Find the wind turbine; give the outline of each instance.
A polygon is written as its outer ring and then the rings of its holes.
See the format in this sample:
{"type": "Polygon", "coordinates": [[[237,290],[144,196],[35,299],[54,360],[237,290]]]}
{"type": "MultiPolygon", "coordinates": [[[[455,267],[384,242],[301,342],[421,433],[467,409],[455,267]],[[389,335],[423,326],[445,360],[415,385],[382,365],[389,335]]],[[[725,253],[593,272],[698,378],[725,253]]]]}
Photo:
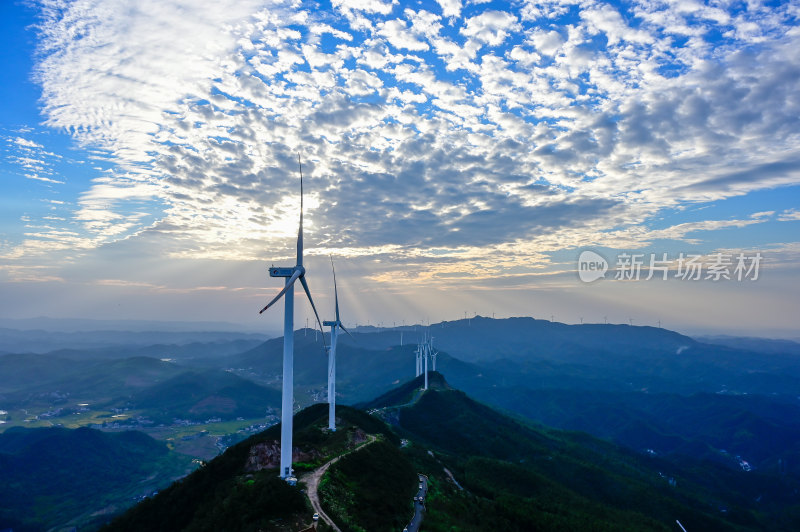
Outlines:
{"type": "Polygon", "coordinates": [[[415,351],[415,377],[419,377],[421,374],[421,347],[418,343],[416,350],[415,351]]]}
{"type": "Polygon", "coordinates": [[[433,347],[433,337],[431,336],[429,340],[430,344],[430,354],[432,362],[432,369],[435,373],[436,369],[436,358],[438,354],[438,353],[433,347]]]}
{"type": "Polygon", "coordinates": [[[329,430],[336,431],[335,420],[335,383],[336,361],[336,352],[338,333],[338,329],[342,330],[352,338],[352,336],[343,325],[340,320],[338,300],[338,292],[336,283],[335,270],[331,256],[331,262],[333,274],[335,297],[335,320],[331,321],[324,321],[322,325],[331,327],[330,340],[330,345],[328,349],[329,356],[328,377],[328,392],[329,414],[329,430]]]}
{"type": "Polygon", "coordinates": [[[424,353],[424,390],[428,390],[428,358],[427,345],[424,353]]]}
{"type": "Polygon", "coordinates": [[[297,246],[296,265],[292,267],[271,267],[269,271],[270,277],[285,277],[285,286],[259,313],[263,313],[283,296],[285,304],[284,317],[283,360],[282,400],[280,477],[291,483],[294,479],[291,466],[292,460],[293,402],[293,349],[294,345],[293,326],[294,302],[294,284],[299,279],[315,314],[318,325],[322,326],[305,278],[306,271],[303,265],[303,192],[302,169],[298,153],[298,162],[300,170],[300,216],[297,246]]]}
{"type": "Polygon", "coordinates": [[[424,390],[428,390],[428,361],[431,356],[431,340],[428,332],[424,332],[422,341],[417,347],[417,377],[424,373],[424,390]]]}

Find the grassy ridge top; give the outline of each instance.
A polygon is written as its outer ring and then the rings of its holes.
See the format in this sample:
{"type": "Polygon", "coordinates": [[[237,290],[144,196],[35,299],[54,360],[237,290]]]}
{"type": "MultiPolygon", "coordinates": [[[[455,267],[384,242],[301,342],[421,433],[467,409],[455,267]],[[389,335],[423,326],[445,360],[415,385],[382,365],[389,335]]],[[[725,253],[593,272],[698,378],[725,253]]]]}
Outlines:
{"type": "MultiPolygon", "coordinates": [[[[280,425],[276,425],[233,446],[198,470],[127,512],[105,527],[104,531],[126,531],[225,530],[294,530],[309,519],[312,512],[300,486],[290,486],[278,478],[277,468],[251,472],[244,469],[253,446],[263,443],[276,442],[280,437],[280,425]]],[[[297,471],[312,469],[353,447],[355,431],[377,434],[392,445],[399,444],[399,439],[382,422],[361,411],[344,406],[337,407],[338,431],[327,432],[328,404],[316,404],[296,414],[294,418],[294,449],[310,456],[309,462],[294,465],[297,471]]]]}
{"type": "Polygon", "coordinates": [[[326,512],[342,530],[378,532],[401,530],[408,522],[413,512],[412,497],[416,493],[418,480],[413,463],[394,445],[379,439],[333,464],[320,484],[319,492],[322,505],[326,512]]]}

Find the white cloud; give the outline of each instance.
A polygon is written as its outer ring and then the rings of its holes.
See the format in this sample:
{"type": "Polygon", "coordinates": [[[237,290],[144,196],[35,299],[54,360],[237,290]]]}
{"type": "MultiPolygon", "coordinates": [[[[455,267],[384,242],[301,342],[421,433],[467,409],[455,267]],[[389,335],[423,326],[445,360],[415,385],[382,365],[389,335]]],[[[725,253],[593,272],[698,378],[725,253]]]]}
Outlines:
{"type": "Polygon", "coordinates": [[[520,46],[516,46],[508,53],[508,57],[526,67],[530,67],[541,59],[540,55],[534,52],[527,50],[520,46]]]}
{"type": "Polygon", "coordinates": [[[607,36],[609,46],[617,45],[621,40],[638,43],[646,43],[651,42],[651,38],[645,31],[632,29],[623,19],[619,12],[609,5],[605,5],[598,9],[589,9],[581,12],[581,18],[585,20],[589,23],[589,28],[592,33],[602,32],[607,36]]]}
{"type": "Polygon", "coordinates": [[[420,51],[429,49],[429,45],[421,40],[410,31],[405,20],[399,19],[394,19],[378,24],[378,34],[386,38],[388,42],[398,49],[405,49],[415,51],[420,51]]]}
{"type": "Polygon", "coordinates": [[[16,137],[13,141],[17,146],[31,148],[43,148],[42,144],[39,144],[34,141],[20,137],[16,137]]]}
{"type": "Polygon", "coordinates": [[[529,20],[533,21],[544,18],[554,18],[563,15],[567,13],[571,4],[578,4],[582,0],[524,0],[521,12],[521,16],[523,20],[529,20]]]}
{"type": "Polygon", "coordinates": [[[538,31],[534,32],[530,39],[535,48],[543,54],[551,56],[555,54],[565,41],[565,40],[558,31],[552,30],[550,31],[538,31]]]}
{"type": "MultiPolygon", "coordinates": [[[[708,11],[702,24],[759,26],[744,37],[730,36],[713,51],[687,13],[676,7],[639,5],[624,10],[593,3],[566,27],[558,3],[530,5],[518,14],[470,7],[471,18],[446,20],[434,13],[395,8],[389,3],[336,2],[339,12],[319,14],[283,4],[149,2],[131,9],[123,2],[60,3],[48,1],[39,74],[48,124],[69,130],[86,146],[105,149],[117,166],[86,189],[70,222],[81,224],[76,234],[36,231],[14,256],[70,247],[85,250],[118,241],[159,255],[243,260],[262,257],[265,246],[289,257],[296,225],[296,153],[302,153],[307,179],[306,214],[309,248],[396,263],[425,262],[432,276],[462,275],[458,261],[471,258],[484,272],[513,270],[512,262],[543,260],[542,253],[580,245],[643,245],[655,238],[685,239],[692,232],[729,228],[731,221],[696,222],[653,231],[647,224],[657,212],[694,202],[720,200],[750,191],[799,182],[797,99],[800,89],[794,57],[800,38],[772,19],[739,21],[708,11]],[[698,44],[671,45],[682,26],[692,29],[698,44]],[[500,248],[514,250],[510,262],[497,263],[500,248]],[[764,40],[759,48],[746,48],[738,39],[757,39],[764,40]],[[641,22],[636,29],[626,23],[633,11],[641,22]]],[[[392,275],[391,265],[375,275],[392,275]]],[[[766,216],[735,223],[759,223],[766,216]]]]}
{"type": "Polygon", "coordinates": [[[66,182],[42,176],[35,173],[33,174],[25,174],[24,177],[28,179],[40,181],[49,183],[58,184],[63,184],[66,182]]]}
{"type": "Polygon", "coordinates": [[[387,15],[391,13],[393,9],[393,2],[385,2],[381,0],[372,0],[368,1],[358,0],[333,0],[332,6],[340,12],[348,21],[352,29],[359,31],[371,31],[373,26],[371,20],[365,15],[387,15]]]}
{"type": "Polygon", "coordinates": [[[781,221],[791,221],[800,220],[800,210],[794,209],[789,209],[784,211],[779,215],[778,220],[781,221]]]}
{"type": "Polygon", "coordinates": [[[437,0],[437,2],[440,6],[442,10],[442,14],[446,17],[459,17],[462,7],[460,0],[437,0]]]}
{"type": "Polygon", "coordinates": [[[372,0],[365,2],[362,0],[332,0],[332,4],[335,8],[344,9],[369,13],[387,15],[393,10],[393,5],[392,1],[372,0]]]}
{"type": "Polygon", "coordinates": [[[119,159],[136,161],[138,154],[131,154],[131,147],[121,145],[120,135],[134,139],[139,149],[148,145],[148,136],[157,131],[162,112],[191,92],[206,91],[221,67],[218,59],[235,48],[237,38],[231,28],[245,23],[261,2],[250,0],[214,4],[214,9],[199,9],[196,2],[144,0],[133,5],[120,1],[104,2],[92,0],[78,4],[54,0],[43,1],[44,20],[41,27],[43,52],[47,53],[36,71],[43,88],[44,111],[51,126],[71,129],[82,142],[110,150],[119,159]],[[175,46],[175,35],[181,35],[180,46],[175,46]]]}
{"type": "Polygon", "coordinates": [[[487,11],[466,20],[465,26],[461,28],[460,32],[464,35],[472,38],[489,46],[498,46],[502,44],[511,32],[518,31],[520,27],[516,16],[510,13],[502,11],[487,11]]]}

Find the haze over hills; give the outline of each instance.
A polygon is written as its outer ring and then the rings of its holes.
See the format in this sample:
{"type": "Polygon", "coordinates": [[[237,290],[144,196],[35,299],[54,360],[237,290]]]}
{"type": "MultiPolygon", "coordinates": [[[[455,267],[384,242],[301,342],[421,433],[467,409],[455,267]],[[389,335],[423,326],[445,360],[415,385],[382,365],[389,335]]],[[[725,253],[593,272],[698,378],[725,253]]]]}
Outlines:
{"type": "Polygon", "coordinates": [[[0,355],[0,401],[4,415],[0,417],[0,429],[10,424],[28,426],[44,426],[55,423],[65,423],[69,426],[98,425],[129,428],[173,424],[177,420],[200,422],[212,419],[222,421],[243,418],[266,422],[272,410],[280,407],[280,393],[278,389],[265,387],[221,369],[196,369],[148,357],[136,357],[121,359],[69,359],[47,355],[0,355]]]}
{"type": "MultiPolygon", "coordinates": [[[[343,402],[350,403],[367,400],[393,386],[410,373],[415,344],[380,346],[376,348],[370,341],[370,335],[356,334],[357,342],[339,343],[337,359],[337,379],[343,402]]],[[[283,338],[275,338],[242,353],[228,357],[224,361],[225,368],[233,370],[238,374],[265,384],[279,385],[282,373],[283,338]]],[[[295,332],[295,385],[300,388],[319,390],[327,384],[327,357],[324,351],[321,337],[316,337],[313,330],[306,329],[295,332]]],[[[219,358],[184,360],[185,364],[206,367],[221,367],[219,358]]]]}
{"type": "Polygon", "coordinates": [[[152,320],[96,319],[62,318],[36,317],[34,318],[0,318],[0,328],[29,331],[42,331],[67,333],[105,331],[148,332],[206,333],[210,331],[240,334],[264,334],[268,336],[276,336],[271,331],[249,330],[240,323],[236,323],[216,321],[186,321],[152,320]]]}
{"type": "MultiPolygon", "coordinates": [[[[769,409],[787,414],[763,420],[779,434],[792,434],[796,423],[791,406],[796,404],[796,390],[800,388],[800,360],[794,354],[776,350],[777,346],[793,347],[790,342],[768,343],[759,353],[757,341],[746,342],[747,349],[701,342],[665,329],[622,325],[569,325],[528,318],[494,320],[481,317],[431,325],[429,329],[439,354],[437,364],[455,386],[489,403],[554,426],[576,428],[638,447],[647,440],[642,434],[664,434],[662,449],[673,449],[695,440],[694,425],[666,422],[682,412],[701,408],[706,399],[681,400],[678,395],[710,394],[740,397],[735,401],[717,397],[714,422],[724,422],[727,434],[736,434],[749,423],[741,414],[742,403],[760,402],[770,406],[751,409],[759,420],[769,409]],[[667,414],[641,412],[648,405],[667,414]],[[666,441],[678,437],[682,444],[666,441]],[[580,416],[589,409],[593,416],[580,416]]],[[[282,370],[282,338],[274,338],[236,353],[236,347],[252,340],[170,346],[155,345],[127,348],[68,350],[39,356],[5,355],[0,360],[0,406],[8,411],[13,404],[40,405],[43,413],[79,402],[116,408],[134,408],[133,394],[189,371],[214,370],[253,381],[268,389],[279,390],[282,370]],[[171,353],[172,363],[155,360],[171,353]]],[[[413,375],[415,343],[424,331],[420,325],[403,327],[403,346],[400,331],[369,328],[340,338],[337,371],[339,402],[352,404],[369,400],[413,375]]],[[[321,338],[311,329],[295,331],[295,383],[300,407],[324,399],[327,365],[321,338]]],[[[736,446],[726,438],[712,441],[701,440],[719,450],[736,446]]],[[[185,417],[187,408],[179,408],[174,417],[185,417]]],[[[174,393],[172,405],[186,403],[174,393]]],[[[230,408],[227,399],[220,398],[216,404],[230,408]]],[[[227,376],[219,373],[221,390],[227,376]]],[[[156,414],[163,420],[169,407],[156,414]]],[[[272,399],[258,408],[275,406],[272,399]]],[[[150,408],[143,415],[156,415],[150,408]]]]}
{"type": "MultiPolygon", "coordinates": [[[[760,353],[752,345],[745,349],[704,343],[665,329],[622,325],[568,325],[527,318],[496,320],[480,318],[435,324],[430,327],[436,349],[441,353],[439,361],[455,384],[467,390],[489,386],[620,391],[641,391],[688,394],[703,392],[793,394],[800,386],[800,359],[790,353],[776,352],[772,349],[760,353]]],[[[400,330],[385,330],[369,333],[354,333],[355,340],[344,336],[339,344],[338,378],[352,386],[341,386],[345,401],[362,401],[380,392],[376,389],[348,396],[365,381],[377,382],[384,386],[413,371],[413,346],[421,337],[423,329],[419,326],[417,331],[407,327],[403,332],[404,347],[400,346],[400,330]]],[[[225,364],[252,371],[252,377],[275,380],[280,374],[281,339],[274,339],[243,354],[230,357],[225,364]]],[[[304,330],[295,332],[297,367],[295,375],[299,385],[325,382],[320,341],[314,342],[311,331],[304,330]]],[[[208,358],[204,363],[214,365],[214,361],[208,358]]]]}
{"type": "Polygon", "coordinates": [[[697,337],[698,340],[706,343],[723,345],[740,349],[746,349],[758,352],[767,353],[800,355],[800,342],[797,340],[731,336],[724,335],[722,336],[717,335],[715,336],[703,336],[697,337]]]}
{"type": "Polygon", "coordinates": [[[134,356],[137,350],[162,345],[162,351],[170,349],[179,350],[191,346],[195,349],[202,349],[204,345],[214,349],[225,349],[226,344],[238,345],[233,349],[240,352],[267,339],[269,335],[236,332],[166,331],[99,330],[70,332],[52,331],[40,329],[30,330],[0,328],[0,351],[7,353],[46,353],[69,349],[74,355],[91,356],[99,358],[110,356],[134,356]]]}

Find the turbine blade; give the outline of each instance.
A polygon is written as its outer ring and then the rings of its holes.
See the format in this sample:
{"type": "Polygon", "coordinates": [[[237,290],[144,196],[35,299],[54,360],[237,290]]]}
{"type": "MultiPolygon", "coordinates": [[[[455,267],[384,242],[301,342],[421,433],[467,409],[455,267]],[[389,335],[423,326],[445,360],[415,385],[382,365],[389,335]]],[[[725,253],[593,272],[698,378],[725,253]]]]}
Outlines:
{"type": "MultiPolygon", "coordinates": [[[[353,341],[357,343],[357,341],[345,327],[339,323],[338,325],[353,341]]],[[[337,317],[337,321],[338,323],[338,319],[337,317]]]]}
{"type": "Polygon", "coordinates": [[[338,324],[340,321],[339,313],[338,298],[338,293],[336,281],[335,269],[333,261],[332,256],[330,256],[331,261],[333,273],[334,286],[335,294],[335,320],[338,324]]]}
{"type": "Polygon", "coordinates": [[[298,162],[300,174],[300,186],[301,190],[300,205],[300,218],[298,235],[297,244],[297,265],[302,265],[303,255],[303,188],[302,167],[300,158],[300,154],[298,152],[298,162]]]}
{"type": "Polygon", "coordinates": [[[311,295],[305,277],[300,277],[300,280],[314,312],[321,332],[323,336],[323,342],[324,340],[324,330],[311,295]]]}
{"type": "Polygon", "coordinates": [[[282,297],[286,293],[288,289],[292,287],[294,283],[300,275],[300,271],[296,270],[291,277],[289,281],[279,293],[263,308],[259,311],[259,315],[265,311],[282,297]]]}

